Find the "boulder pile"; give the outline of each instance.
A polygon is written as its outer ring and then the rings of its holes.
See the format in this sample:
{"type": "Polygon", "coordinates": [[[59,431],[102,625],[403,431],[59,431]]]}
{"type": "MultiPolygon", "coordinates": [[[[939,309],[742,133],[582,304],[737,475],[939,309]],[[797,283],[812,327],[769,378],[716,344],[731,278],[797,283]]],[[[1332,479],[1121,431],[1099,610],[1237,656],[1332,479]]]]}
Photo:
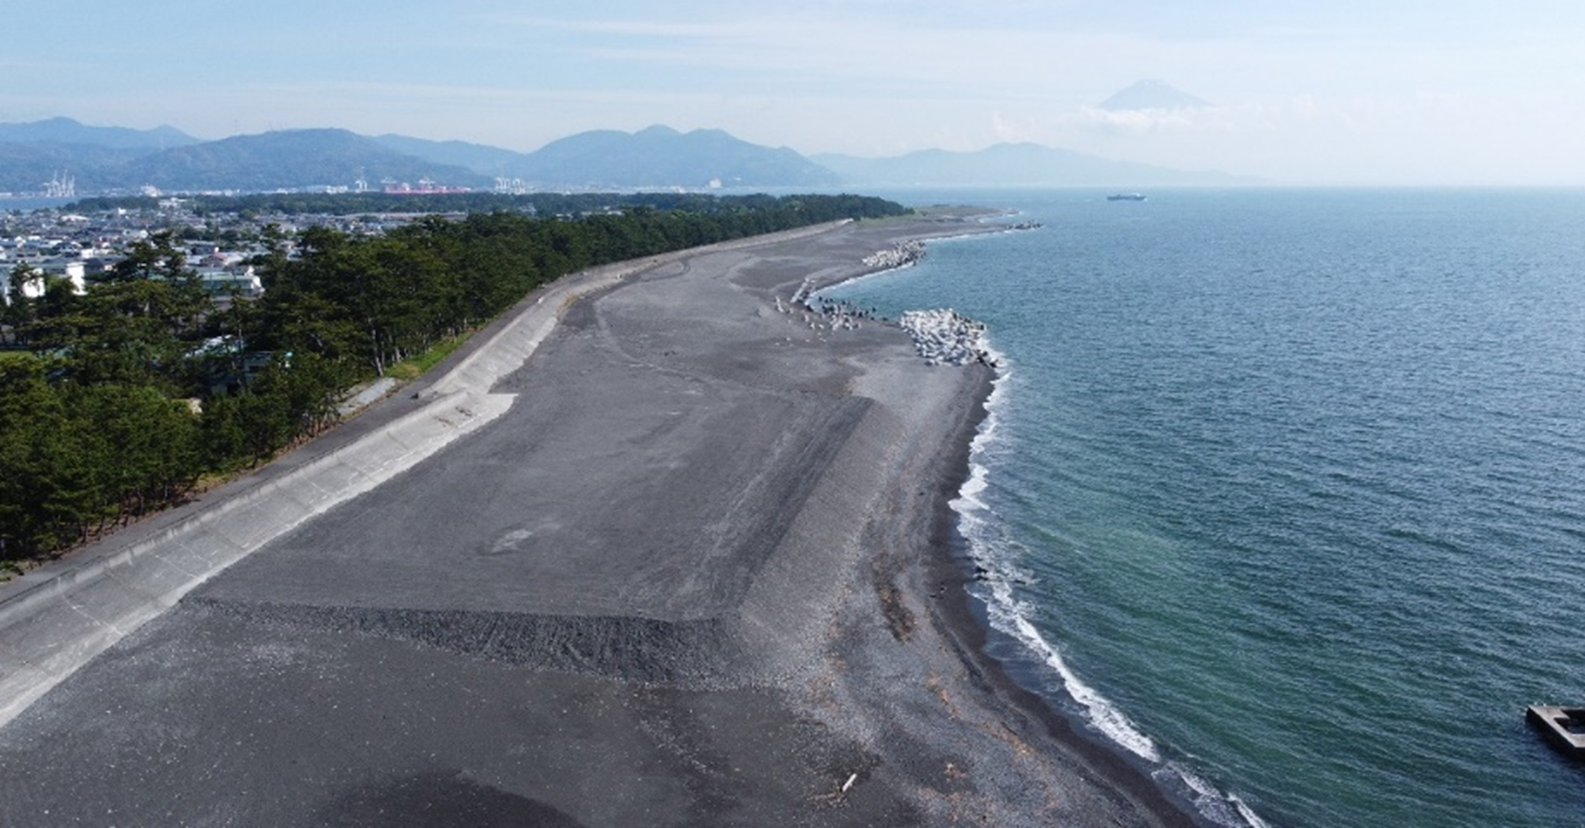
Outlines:
{"type": "Polygon", "coordinates": [[[977,362],[994,366],[986,338],[984,325],[949,309],[904,312],[898,322],[911,336],[917,352],[931,365],[963,365],[977,362]]]}
{"type": "Polygon", "coordinates": [[[895,268],[913,264],[922,259],[925,254],[925,243],[915,240],[910,240],[898,243],[891,248],[874,253],[864,258],[862,262],[866,267],[885,268],[895,268]]]}

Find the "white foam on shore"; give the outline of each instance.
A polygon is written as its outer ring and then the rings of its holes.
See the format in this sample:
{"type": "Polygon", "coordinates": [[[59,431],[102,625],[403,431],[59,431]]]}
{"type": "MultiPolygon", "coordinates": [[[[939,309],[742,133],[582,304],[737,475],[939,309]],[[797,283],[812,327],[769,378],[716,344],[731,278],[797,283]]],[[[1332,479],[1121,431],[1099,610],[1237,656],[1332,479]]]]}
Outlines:
{"type": "MultiPolygon", "coordinates": [[[[1149,762],[1160,762],[1160,755],[1153,742],[1095,689],[1084,683],[1068,666],[1056,647],[1042,636],[1030,620],[1033,606],[1015,596],[1014,585],[1031,579],[1016,569],[1016,557],[999,535],[993,511],[981,497],[989,485],[986,457],[999,443],[1000,412],[1005,408],[1013,374],[1004,355],[994,348],[984,325],[948,309],[902,312],[897,323],[911,335],[918,353],[932,364],[963,364],[981,359],[996,370],[992,391],[985,403],[987,413],[970,445],[970,474],[949,506],[958,515],[960,530],[969,543],[969,555],[986,574],[982,583],[988,592],[979,596],[986,604],[991,626],[1021,642],[1029,652],[1057,673],[1067,693],[1085,707],[1090,723],[1108,738],[1149,762]]],[[[844,281],[843,286],[910,268],[921,258],[914,256],[893,266],[844,281]]],[[[794,302],[812,303],[831,285],[814,292],[807,281],[793,297],[794,302]]],[[[993,234],[981,233],[930,240],[931,244],[960,239],[980,239],[993,234]]]]}
{"type": "Polygon", "coordinates": [[[916,266],[917,261],[910,261],[896,266],[863,273],[832,284],[825,285],[817,289],[813,288],[812,283],[808,280],[792,298],[794,302],[810,302],[818,298],[823,292],[836,288],[848,289],[855,285],[900,273],[916,266]]]}
{"type": "MultiPolygon", "coordinates": [[[[1032,622],[1036,607],[1016,595],[1018,585],[1031,583],[1034,577],[1017,566],[1024,551],[1008,540],[993,508],[986,502],[985,493],[990,487],[990,468],[998,451],[1010,450],[1002,433],[1001,419],[1013,387],[1013,370],[1005,354],[996,350],[984,325],[948,310],[904,312],[898,324],[910,332],[921,355],[930,359],[915,327],[947,335],[974,360],[980,354],[997,373],[985,404],[986,412],[971,443],[969,475],[949,505],[958,516],[958,526],[968,544],[968,553],[983,576],[972,593],[986,605],[989,625],[1020,643],[1029,656],[1053,671],[1060,680],[1063,690],[1082,707],[1085,721],[1104,737],[1154,766],[1150,777],[1185,798],[1209,822],[1227,828],[1269,828],[1237,794],[1225,794],[1178,762],[1164,761],[1155,743],[1109,700],[1074,673],[1055,644],[1047,640],[1032,622]]],[[[863,281],[894,275],[915,265],[918,259],[839,282],[844,289],[863,281]]],[[[929,239],[929,244],[984,239],[1025,230],[1010,227],[1002,232],[982,232],[929,239]]],[[[794,299],[812,303],[833,284],[814,291],[807,282],[794,299]]]]}
{"type": "Polygon", "coordinates": [[[993,511],[981,497],[988,486],[986,455],[997,448],[1000,416],[1005,407],[1012,375],[1005,356],[987,346],[987,351],[1001,367],[986,405],[987,413],[971,445],[969,478],[949,505],[959,516],[960,529],[968,542],[970,555],[984,574],[981,582],[991,626],[1019,641],[1035,656],[1059,675],[1068,694],[1085,708],[1089,723],[1105,736],[1141,758],[1154,763],[1160,761],[1160,754],[1152,740],[1137,728],[1120,710],[1075,674],[1062,657],[1058,648],[1044,637],[1031,621],[1033,606],[1015,595],[1015,583],[1026,578],[1018,573],[1014,559],[998,536],[993,511]]]}
{"type": "Polygon", "coordinates": [[[1019,551],[1001,535],[1000,523],[984,496],[990,485],[990,464],[997,452],[1005,448],[1000,422],[1011,392],[1013,371],[1005,356],[990,345],[988,338],[980,339],[998,372],[986,404],[986,413],[971,444],[969,476],[949,505],[958,516],[960,530],[968,543],[970,556],[982,574],[975,595],[985,602],[990,626],[1020,642],[1028,653],[1056,673],[1065,692],[1083,708],[1086,722],[1103,736],[1157,768],[1150,775],[1165,786],[1180,791],[1203,817],[1226,828],[1269,828],[1237,794],[1222,794],[1214,785],[1176,762],[1165,762],[1157,745],[1108,699],[1084,681],[1070,668],[1057,646],[1046,638],[1033,623],[1035,606],[1017,596],[1017,586],[1032,579],[1018,567],[1019,551]]]}
{"type": "Polygon", "coordinates": [[[1240,817],[1244,819],[1251,828],[1270,828],[1269,824],[1255,814],[1248,804],[1235,794],[1228,794],[1227,799],[1237,811],[1240,817]]]}

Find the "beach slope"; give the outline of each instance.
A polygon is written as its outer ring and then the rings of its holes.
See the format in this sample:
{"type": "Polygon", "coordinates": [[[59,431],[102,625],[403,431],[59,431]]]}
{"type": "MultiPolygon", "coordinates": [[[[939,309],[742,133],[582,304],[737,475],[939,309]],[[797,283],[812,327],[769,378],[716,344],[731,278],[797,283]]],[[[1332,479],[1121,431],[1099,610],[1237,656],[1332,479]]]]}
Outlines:
{"type": "MultiPolygon", "coordinates": [[[[927,366],[898,328],[871,323],[836,330],[787,301],[800,287],[859,275],[863,257],[903,240],[972,231],[974,224],[942,216],[844,225],[816,234],[707,249],[610,272],[558,311],[560,320],[520,366],[471,393],[503,402],[500,414],[390,479],[261,545],[71,674],[0,730],[0,799],[15,824],[530,825],[1174,825],[1191,823],[1138,771],[1067,727],[981,655],[946,505],[967,473],[967,452],[991,379],[990,368],[927,366]]],[[[392,411],[461,393],[456,375],[390,404],[392,411]]],[[[383,424],[378,410],[337,439],[383,424]]]]}

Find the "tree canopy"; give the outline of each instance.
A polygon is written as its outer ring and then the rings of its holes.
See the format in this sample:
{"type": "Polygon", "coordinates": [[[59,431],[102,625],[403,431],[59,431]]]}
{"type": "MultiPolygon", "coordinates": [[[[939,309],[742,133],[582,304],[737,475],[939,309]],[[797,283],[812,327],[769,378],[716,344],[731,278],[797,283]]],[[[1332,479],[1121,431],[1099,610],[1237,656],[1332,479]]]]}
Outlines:
{"type": "MultiPolygon", "coordinates": [[[[256,301],[207,293],[170,232],[135,243],[122,261],[90,279],[80,296],[66,280],[50,280],[22,265],[11,273],[12,291],[0,322],[0,343],[23,352],[0,352],[0,562],[57,551],[189,496],[201,477],[257,463],[331,425],[344,390],[502,313],[540,284],[591,266],[838,219],[875,217],[906,212],[894,203],[858,196],[734,197],[659,194],[611,205],[612,196],[563,196],[536,203],[536,216],[496,209],[454,219],[432,216],[379,236],[357,236],[318,227],[299,234],[295,256],[279,234],[254,262],[266,289],[256,301]],[[44,290],[20,289],[43,280],[44,290]]],[[[257,209],[276,209],[287,196],[254,196],[257,209]]]]}

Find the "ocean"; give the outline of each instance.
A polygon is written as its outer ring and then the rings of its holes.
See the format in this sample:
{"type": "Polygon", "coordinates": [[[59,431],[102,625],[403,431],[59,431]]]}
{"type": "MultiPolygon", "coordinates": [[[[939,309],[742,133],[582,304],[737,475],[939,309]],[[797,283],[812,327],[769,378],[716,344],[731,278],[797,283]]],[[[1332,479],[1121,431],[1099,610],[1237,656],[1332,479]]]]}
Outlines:
{"type": "Polygon", "coordinates": [[[1042,229],[932,242],[923,262],[823,292],[895,316],[905,309],[949,307],[985,323],[1003,370],[973,454],[974,474],[955,505],[969,550],[989,574],[974,586],[997,633],[989,646],[1017,678],[1225,826],[1585,826],[1585,766],[1554,754],[1522,718],[1527,703],[1585,704],[1585,192],[1533,190],[1246,190],[1153,191],[1146,202],[1108,202],[1101,191],[883,192],[908,204],[951,202],[1010,208],[1042,229]]]}

